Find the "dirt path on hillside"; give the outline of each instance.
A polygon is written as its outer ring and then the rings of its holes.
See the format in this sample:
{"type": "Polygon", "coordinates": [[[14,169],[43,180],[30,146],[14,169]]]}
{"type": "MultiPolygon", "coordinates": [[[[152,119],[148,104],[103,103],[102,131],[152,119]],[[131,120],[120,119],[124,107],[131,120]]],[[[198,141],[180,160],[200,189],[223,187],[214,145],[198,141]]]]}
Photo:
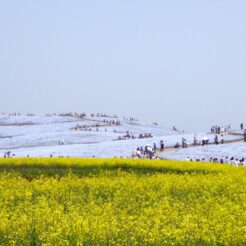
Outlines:
{"type": "MultiPolygon", "coordinates": [[[[156,156],[160,157],[160,154],[167,152],[183,149],[182,147],[177,148],[173,147],[167,147],[163,150],[165,151],[160,151],[160,149],[157,149],[156,154],[156,156]]],[[[244,142],[244,138],[243,137],[239,139],[235,139],[224,141],[224,145],[233,143],[244,142]]],[[[186,149],[189,148],[201,147],[202,145],[195,146],[191,145],[191,146],[186,147],[186,149]]],[[[233,136],[237,135],[237,136],[240,134],[235,134],[231,133],[226,136],[233,136]]],[[[207,144],[210,145],[215,145],[217,144],[211,143],[207,144]]],[[[221,143],[220,144],[221,146],[221,143]]]]}

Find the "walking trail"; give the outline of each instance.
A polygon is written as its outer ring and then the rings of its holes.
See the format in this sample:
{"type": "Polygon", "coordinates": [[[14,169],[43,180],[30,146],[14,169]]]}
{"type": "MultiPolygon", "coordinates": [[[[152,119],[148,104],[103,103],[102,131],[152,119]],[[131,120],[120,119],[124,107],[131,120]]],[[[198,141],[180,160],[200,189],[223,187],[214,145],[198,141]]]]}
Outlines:
{"type": "MultiPolygon", "coordinates": [[[[182,146],[178,148],[172,147],[167,147],[163,150],[165,151],[160,151],[160,149],[157,149],[156,154],[158,157],[162,153],[178,150],[182,149],[182,146]]],[[[236,139],[224,141],[224,144],[228,144],[242,142],[244,141],[244,137],[236,139]]],[[[187,147],[185,148],[193,148],[201,146],[201,145],[196,146],[190,145],[187,147]]],[[[233,136],[237,135],[238,136],[239,134],[230,133],[226,136],[233,136]]],[[[212,143],[207,144],[210,145],[215,145],[217,144],[210,142],[212,143]]]]}

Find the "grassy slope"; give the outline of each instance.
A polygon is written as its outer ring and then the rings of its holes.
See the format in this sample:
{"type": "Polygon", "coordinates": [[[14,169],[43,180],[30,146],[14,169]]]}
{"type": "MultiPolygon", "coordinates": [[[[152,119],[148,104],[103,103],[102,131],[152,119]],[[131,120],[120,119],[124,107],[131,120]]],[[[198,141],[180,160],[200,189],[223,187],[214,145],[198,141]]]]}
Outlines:
{"type": "Polygon", "coordinates": [[[124,245],[145,244],[152,245],[185,245],[246,245],[246,169],[222,165],[165,161],[150,161],[107,159],[0,159],[0,245],[17,244],[27,244],[67,245],[76,244],[99,245],[111,244],[124,245]]]}

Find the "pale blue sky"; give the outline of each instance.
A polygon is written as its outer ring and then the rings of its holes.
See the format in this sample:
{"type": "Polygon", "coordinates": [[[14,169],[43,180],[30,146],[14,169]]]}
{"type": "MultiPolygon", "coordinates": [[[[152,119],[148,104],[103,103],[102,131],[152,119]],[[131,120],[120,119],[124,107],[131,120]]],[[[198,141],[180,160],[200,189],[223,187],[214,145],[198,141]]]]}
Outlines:
{"type": "Polygon", "coordinates": [[[206,129],[212,124],[221,123],[231,123],[236,126],[246,119],[245,114],[244,96],[246,95],[246,1],[133,1],[59,0],[25,1],[0,1],[0,83],[1,87],[0,111],[35,112],[63,112],[70,111],[105,112],[137,117],[148,122],[157,121],[166,128],[175,125],[179,128],[191,130],[206,129]]]}

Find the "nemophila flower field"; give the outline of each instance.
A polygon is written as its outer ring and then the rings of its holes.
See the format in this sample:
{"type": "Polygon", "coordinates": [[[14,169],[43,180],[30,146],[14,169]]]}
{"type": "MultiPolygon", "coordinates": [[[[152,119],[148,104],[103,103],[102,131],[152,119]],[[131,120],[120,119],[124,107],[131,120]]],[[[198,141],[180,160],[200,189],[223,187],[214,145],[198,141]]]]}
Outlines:
{"type": "Polygon", "coordinates": [[[0,159],[0,245],[246,245],[246,169],[242,167],[233,167],[228,165],[192,163],[188,162],[103,159],[0,159]]]}

